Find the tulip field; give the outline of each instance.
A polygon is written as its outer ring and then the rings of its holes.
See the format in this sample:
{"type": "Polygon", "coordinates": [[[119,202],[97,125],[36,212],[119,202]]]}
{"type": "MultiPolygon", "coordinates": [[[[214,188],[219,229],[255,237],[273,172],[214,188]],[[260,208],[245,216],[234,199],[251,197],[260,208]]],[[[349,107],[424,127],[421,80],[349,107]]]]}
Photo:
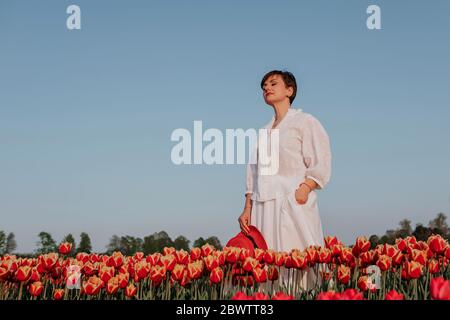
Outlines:
{"type": "Polygon", "coordinates": [[[234,247],[225,247],[219,251],[209,244],[186,251],[168,247],[164,248],[164,252],[145,255],[141,251],[129,257],[117,251],[110,255],[79,253],[74,257],[67,256],[71,251],[71,243],[62,243],[57,252],[40,255],[36,258],[18,258],[13,255],[0,256],[0,300],[148,300],[181,300],[230,300],[357,300],[450,300],[450,247],[448,241],[438,235],[432,235],[425,241],[417,241],[415,237],[399,238],[393,245],[385,244],[372,248],[366,237],[358,237],[354,245],[347,247],[335,237],[326,237],[323,247],[312,246],[303,250],[293,250],[289,252],[277,252],[257,249],[253,251],[234,247]],[[305,289],[299,280],[310,272],[317,275],[312,286],[305,289]],[[282,282],[280,277],[284,274],[288,274],[282,282]]]}

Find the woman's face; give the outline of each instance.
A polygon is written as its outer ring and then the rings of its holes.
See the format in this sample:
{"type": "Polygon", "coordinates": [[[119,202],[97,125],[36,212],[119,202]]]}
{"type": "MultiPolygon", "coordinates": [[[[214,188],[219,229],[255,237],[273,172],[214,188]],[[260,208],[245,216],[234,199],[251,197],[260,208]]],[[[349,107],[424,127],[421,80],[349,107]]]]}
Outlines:
{"type": "Polygon", "coordinates": [[[266,103],[270,105],[273,105],[278,102],[281,102],[286,99],[289,100],[289,98],[293,93],[293,87],[286,88],[283,78],[279,74],[273,75],[268,78],[263,85],[263,96],[266,103]]]}

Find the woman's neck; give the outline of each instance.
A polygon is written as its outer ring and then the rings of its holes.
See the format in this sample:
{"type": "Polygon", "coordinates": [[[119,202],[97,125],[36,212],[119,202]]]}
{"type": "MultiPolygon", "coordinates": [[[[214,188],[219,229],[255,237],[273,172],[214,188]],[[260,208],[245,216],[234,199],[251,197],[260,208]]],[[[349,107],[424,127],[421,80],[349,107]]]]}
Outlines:
{"type": "Polygon", "coordinates": [[[273,105],[275,116],[275,121],[278,121],[284,117],[290,107],[289,101],[285,102],[281,102],[273,105]]]}

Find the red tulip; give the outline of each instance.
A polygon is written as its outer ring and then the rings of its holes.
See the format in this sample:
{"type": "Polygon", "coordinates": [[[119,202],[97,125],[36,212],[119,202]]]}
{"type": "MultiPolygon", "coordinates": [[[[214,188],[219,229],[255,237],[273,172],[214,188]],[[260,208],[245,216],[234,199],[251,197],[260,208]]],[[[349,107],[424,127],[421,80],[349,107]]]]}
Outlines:
{"type": "Polygon", "coordinates": [[[175,255],[176,249],[173,247],[164,247],[163,250],[163,255],[173,255],[171,254],[175,255]]]}
{"type": "Polygon", "coordinates": [[[256,248],[254,251],[254,255],[255,259],[256,259],[260,262],[263,262],[265,255],[265,251],[259,248],[256,248]]]}
{"type": "Polygon", "coordinates": [[[167,271],[172,271],[175,266],[176,263],[176,259],[174,255],[173,254],[169,254],[169,255],[162,256],[160,260],[162,260],[161,261],[165,267],[167,271]]]}
{"type": "Polygon", "coordinates": [[[65,255],[70,253],[72,249],[72,243],[68,242],[63,242],[65,243],[61,243],[59,247],[59,253],[65,255]]]}
{"type": "Polygon", "coordinates": [[[348,283],[350,279],[350,275],[351,271],[350,268],[344,265],[340,265],[338,268],[337,275],[338,281],[343,284],[345,285],[348,284],[348,283]]]}
{"type": "Polygon", "coordinates": [[[330,249],[334,246],[336,245],[340,245],[342,243],[336,238],[338,237],[332,236],[327,236],[324,240],[326,248],[330,249]]]}
{"type": "Polygon", "coordinates": [[[106,283],[114,276],[115,272],[115,271],[114,267],[108,267],[104,266],[100,269],[99,274],[99,276],[102,281],[106,283]]]}
{"type": "Polygon", "coordinates": [[[337,299],[336,298],[336,293],[333,291],[328,291],[326,292],[321,292],[317,295],[316,300],[339,300],[337,299]]]}
{"type": "Polygon", "coordinates": [[[275,252],[275,265],[280,267],[281,266],[284,264],[286,258],[286,254],[277,252],[276,254],[275,252]]]}
{"type": "Polygon", "coordinates": [[[148,255],[145,260],[146,260],[147,264],[148,263],[152,266],[157,265],[159,263],[161,256],[162,255],[158,252],[151,255],[148,255]]]}
{"type": "Polygon", "coordinates": [[[23,282],[28,280],[31,274],[31,268],[28,266],[22,266],[17,269],[15,276],[18,281],[23,282]]]}
{"type": "Polygon", "coordinates": [[[135,272],[139,280],[138,281],[143,279],[146,278],[150,270],[150,267],[146,261],[141,261],[137,263],[134,265],[135,272]]]}
{"type": "Polygon", "coordinates": [[[240,261],[245,261],[247,257],[252,257],[254,256],[254,252],[250,251],[250,250],[245,248],[241,248],[239,258],[240,261]]]}
{"type": "Polygon", "coordinates": [[[183,274],[183,276],[180,282],[180,285],[183,287],[185,287],[187,284],[191,282],[191,279],[189,278],[187,269],[185,267],[183,274]]]}
{"type": "Polygon", "coordinates": [[[201,260],[196,261],[198,262],[189,263],[187,268],[188,272],[188,275],[190,279],[197,279],[202,276],[201,275],[203,271],[203,266],[202,268],[203,261],[201,260]]]}
{"type": "Polygon", "coordinates": [[[432,259],[428,261],[428,269],[431,274],[435,274],[439,272],[440,268],[440,266],[439,261],[435,260],[436,259],[432,259]]]}
{"type": "Polygon", "coordinates": [[[53,299],[56,300],[60,300],[64,297],[64,293],[65,293],[64,289],[55,289],[53,295],[53,299]]]}
{"type": "Polygon", "coordinates": [[[274,251],[269,249],[269,250],[266,251],[264,257],[264,262],[268,264],[273,264],[275,259],[275,253],[274,251]]]}
{"type": "Polygon", "coordinates": [[[269,266],[268,273],[268,279],[271,281],[276,281],[279,277],[279,272],[277,267],[273,266],[269,266]]]}
{"type": "Polygon", "coordinates": [[[156,265],[156,266],[151,267],[150,274],[150,279],[154,285],[159,285],[166,276],[166,272],[167,272],[166,268],[164,266],[160,266],[156,265]]]}
{"type": "Polygon", "coordinates": [[[209,244],[206,244],[201,247],[203,257],[205,257],[211,254],[215,250],[213,246],[209,244]]]}
{"type": "Polygon", "coordinates": [[[253,300],[253,297],[249,296],[247,296],[244,292],[240,291],[239,291],[237,292],[236,292],[234,296],[230,299],[233,300],[253,300]]]}
{"type": "Polygon", "coordinates": [[[137,289],[133,284],[129,284],[126,288],[125,291],[125,295],[130,298],[135,296],[137,293],[137,289]]]}
{"type": "Polygon", "coordinates": [[[258,267],[257,267],[251,271],[255,280],[258,283],[266,282],[267,280],[267,272],[265,269],[258,267]]]}
{"type": "Polygon", "coordinates": [[[119,277],[117,276],[110,278],[107,284],[106,291],[109,295],[113,295],[116,294],[119,288],[119,277]]]}
{"type": "Polygon", "coordinates": [[[129,277],[130,276],[129,273],[120,273],[117,275],[118,279],[118,284],[121,289],[125,288],[128,285],[129,277]]]}
{"type": "Polygon", "coordinates": [[[87,276],[91,276],[95,274],[99,270],[90,262],[86,262],[88,263],[85,263],[82,269],[83,273],[87,275],[87,276]]]}
{"type": "Polygon", "coordinates": [[[221,267],[217,267],[211,271],[210,276],[210,281],[213,283],[219,283],[222,281],[224,274],[224,273],[221,267]]]}
{"type": "Polygon", "coordinates": [[[331,257],[331,251],[328,249],[321,248],[319,251],[319,262],[327,264],[331,262],[332,255],[331,257]]]}
{"type": "Polygon", "coordinates": [[[255,259],[251,257],[247,257],[243,264],[242,263],[242,267],[245,271],[249,272],[255,268],[259,265],[259,262],[255,259]]]}
{"type": "Polygon", "coordinates": [[[406,261],[404,265],[402,272],[402,277],[408,279],[416,279],[420,277],[422,273],[422,266],[420,263],[413,261],[406,261]]]}
{"type": "Polygon", "coordinates": [[[437,300],[450,300],[450,281],[446,280],[442,277],[437,277],[439,278],[433,278],[431,281],[431,287],[430,292],[432,299],[437,300]]]}
{"type": "Polygon", "coordinates": [[[175,251],[175,256],[177,260],[177,263],[182,264],[187,264],[189,261],[189,253],[187,251],[183,250],[178,250],[180,251],[175,251]]]}
{"type": "Polygon", "coordinates": [[[115,251],[117,252],[113,252],[113,253],[107,260],[106,264],[108,267],[112,267],[117,268],[121,266],[123,264],[124,260],[123,254],[119,251],[115,251]]]}
{"type": "Polygon", "coordinates": [[[399,250],[403,252],[406,252],[406,248],[408,244],[406,240],[402,238],[398,238],[397,240],[396,238],[396,245],[399,250]]]}
{"type": "Polygon", "coordinates": [[[195,247],[191,249],[190,255],[191,259],[195,261],[196,260],[200,259],[202,254],[201,248],[195,247]]]}
{"type": "Polygon", "coordinates": [[[182,280],[184,276],[185,266],[184,264],[176,264],[172,272],[172,277],[174,281],[180,281],[182,280]]]}
{"type": "Polygon", "coordinates": [[[210,256],[206,256],[204,259],[205,264],[208,271],[211,271],[219,266],[219,262],[217,258],[212,255],[208,255],[210,256]]]}
{"type": "Polygon", "coordinates": [[[369,241],[368,241],[366,237],[361,236],[356,239],[356,242],[352,249],[352,251],[353,255],[358,256],[362,253],[367,251],[369,250],[371,245],[369,241]]]}
{"type": "Polygon", "coordinates": [[[272,300],[294,300],[294,297],[292,295],[288,295],[282,292],[277,292],[272,296],[272,300]]]}
{"type": "Polygon", "coordinates": [[[348,289],[346,289],[342,294],[337,296],[338,300],[364,300],[363,294],[357,290],[352,288],[348,289]]]}
{"type": "Polygon", "coordinates": [[[426,265],[427,259],[426,253],[423,251],[415,249],[412,249],[412,260],[419,263],[423,266],[426,265]]]}
{"type": "Polygon", "coordinates": [[[386,255],[381,255],[376,263],[376,264],[380,269],[382,271],[386,271],[390,269],[392,263],[392,259],[390,257],[386,255]]]}
{"type": "Polygon", "coordinates": [[[292,267],[296,269],[304,269],[307,267],[308,261],[308,256],[303,253],[297,254],[298,253],[294,253],[289,257],[292,259],[290,259],[292,267]]]}
{"type": "Polygon", "coordinates": [[[404,296],[403,294],[399,294],[396,290],[390,290],[387,294],[386,292],[385,300],[404,300],[404,296]]]}
{"type": "Polygon", "coordinates": [[[262,292],[258,292],[253,295],[253,300],[270,300],[270,296],[268,294],[260,293],[262,292]]]}
{"type": "Polygon", "coordinates": [[[32,296],[39,296],[42,292],[44,288],[42,282],[38,281],[32,283],[29,288],[29,291],[32,296]]]}
{"type": "Polygon", "coordinates": [[[89,278],[88,281],[83,283],[83,288],[84,292],[88,295],[97,295],[101,289],[103,285],[103,283],[101,279],[96,276],[93,276],[89,278]]]}
{"type": "Polygon", "coordinates": [[[375,284],[372,283],[368,276],[362,276],[358,279],[357,284],[358,288],[362,291],[366,291],[370,290],[373,292],[375,292],[377,288],[376,288],[375,284]]]}
{"type": "Polygon", "coordinates": [[[447,246],[447,242],[439,235],[433,235],[429,237],[427,243],[430,248],[434,253],[438,254],[442,254],[445,250],[447,246]]]}
{"type": "Polygon", "coordinates": [[[239,258],[240,254],[240,249],[238,248],[232,247],[234,248],[230,248],[226,254],[226,261],[232,264],[237,262],[239,258]]]}

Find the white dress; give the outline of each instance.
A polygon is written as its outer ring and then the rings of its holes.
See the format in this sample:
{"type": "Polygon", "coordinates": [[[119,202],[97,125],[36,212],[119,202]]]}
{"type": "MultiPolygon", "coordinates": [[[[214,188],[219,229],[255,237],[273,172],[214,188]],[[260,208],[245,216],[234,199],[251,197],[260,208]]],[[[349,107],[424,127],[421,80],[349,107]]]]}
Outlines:
{"type": "MultiPolygon", "coordinates": [[[[295,191],[306,178],[314,180],[318,185],[317,189],[322,189],[329,182],[331,174],[331,154],[329,138],[324,128],[316,118],[300,109],[289,108],[287,113],[275,129],[271,130],[275,117],[264,128],[268,130],[269,142],[273,132],[278,129],[279,139],[279,158],[278,173],[270,175],[261,175],[260,150],[256,145],[257,162],[247,164],[247,183],[246,193],[252,193],[251,199],[253,200],[250,223],[259,229],[267,242],[268,248],[278,252],[289,252],[293,249],[303,250],[311,245],[323,246],[324,242],[322,226],[318,208],[316,190],[310,192],[306,203],[302,205],[295,200],[295,191]]],[[[300,282],[303,289],[310,289],[316,276],[306,272],[300,282]]]]}

